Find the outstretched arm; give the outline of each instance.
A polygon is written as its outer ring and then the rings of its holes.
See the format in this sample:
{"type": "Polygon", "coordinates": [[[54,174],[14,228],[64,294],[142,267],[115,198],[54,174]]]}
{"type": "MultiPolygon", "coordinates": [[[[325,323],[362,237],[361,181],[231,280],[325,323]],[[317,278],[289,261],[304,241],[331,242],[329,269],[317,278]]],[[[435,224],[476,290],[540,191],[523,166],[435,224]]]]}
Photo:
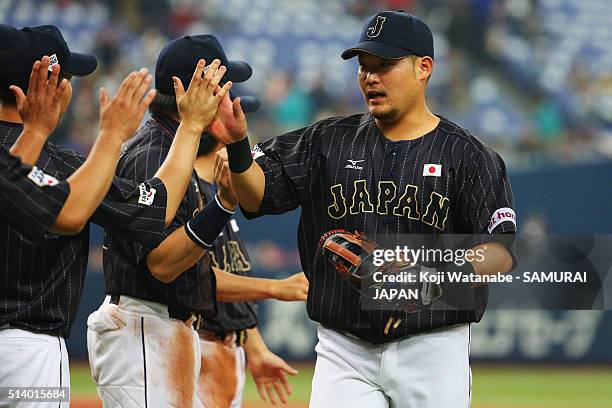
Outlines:
{"type": "Polygon", "coordinates": [[[267,299],[275,299],[283,301],[306,301],[307,297],[309,284],[303,272],[297,273],[285,279],[270,279],[240,276],[226,272],[213,267],[216,278],[216,296],[218,301],[230,302],[247,301],[253,301],[267,299]]]}
{"type": "MultiPolygon", "coordinates": [[[[147,255],[147,266],[151,273],[159,280],[166,283],[172,281],[185,271],[195,265],[212,245],[215,239],[232,216],[236,205],[235,196],[227,189],[221,188],[218,195],[201,211],[183,227],[175,230],[158,246],[147,255]]],[[[187,92],[184,91],[182,84],[178,78],[174,78],[175,88],[177,96],[177,104],[182,118],[181,125],[185,124],[184,132],[191,131],[196,126],[198,142],[202,131],[209,126],[217,111],[219,104],[226,96],[231,86],[231,81],[222,88],[217,88],[219,81],[225,71],[225,66],[218,69],[209,69],[203,79],[201,77],[204,66],[204,61],[200,60],[197,67],[187,92]]],[[[181,170],[186,172],[186,181],[188,183],[192,171],[198,144],[187,149],[193,149],[190,153],[190,162],[188,167],[181,170]]],[[[179,164],[170,164],[167,159],[168,166],[159,170],[172,176],[172,167],[179,164]]],[[[187,184],[184,185],[176,209],[182,200],[187,184]]],[[[219,59],[213,62],[215,67],[219,67],[219,59]]]]}
{"type": "Polygon", "coordinates": [[[215,59],[203,77],[202,75],[205,65],[205,60],[199,60],[187,91],[186,92],[179,78],[173,76],[177,105],[181,121],[172,143],[170,150],[164,162],[157,172],[155,176],[163,181],[167,191],[167,200],[165,224],[167,227],[174,217],[186,191],[192,172],[201,136],[204,130],[209,126],[215,115],[219,104],[232,87],[232,82],[228,81],[221,89],[216,87],[226,71],[226,67],[220,65],[220,60],[215,59]],[[201,103],[206,100],[210,103],[201,103]],[[208,100],[206,96],[211,96],[208,100]]]}
{"type": "Polygon", "coordinates": [[[95,210],[103,200],[108,191],[114,176],[121,145],[133,135],[155,94],[154,90],[148,90],[152,79],[145,68],[129,74],[123,82],[114,98],[110,99],[106,90],[101,87],[100,94],[100,133],[87,159],[80,168],[73,173],[67,180],[70,185],[70,194],[54,225],[50,229],[54,232],[60,234],[74,234],[82,230],[95,210]]]}
{"type": "Polygon", "coordinates": [[[216,162],[217,167],[223,165],[228,166],[231,171],[231,179],[241,206],[250,213],[258,210],[264,195],[265,181],[264,173],[258,164],[253,161],[247,135],[247,125],[246,118],[240,104],[240,98],[236,98],[232,103],[227,97],[221,103],[215,119],[209,129],[216,139],[226,145],[226,149],[222,149],[217,153],[216,162]]]}

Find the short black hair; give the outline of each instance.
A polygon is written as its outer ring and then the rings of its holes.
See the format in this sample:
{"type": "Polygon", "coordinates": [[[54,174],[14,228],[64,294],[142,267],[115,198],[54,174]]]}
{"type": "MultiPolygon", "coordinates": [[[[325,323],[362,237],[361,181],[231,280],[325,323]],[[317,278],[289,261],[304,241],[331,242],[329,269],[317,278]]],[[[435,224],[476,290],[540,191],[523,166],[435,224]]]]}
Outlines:
{"type": "Polygon", "coordinates": [[[4,106],[16,106],[16,100],[15,96],[10,90],[0,89],[0,104],[4,106]]]}
{"type": "Polygon", "coordinates": [[[164,94],[158,91],[157,92],[149,108],[151,113],[156,113],[163,114],[169,116],[177,116],[179,114],[175,96],[171,95],[164,94]]]}

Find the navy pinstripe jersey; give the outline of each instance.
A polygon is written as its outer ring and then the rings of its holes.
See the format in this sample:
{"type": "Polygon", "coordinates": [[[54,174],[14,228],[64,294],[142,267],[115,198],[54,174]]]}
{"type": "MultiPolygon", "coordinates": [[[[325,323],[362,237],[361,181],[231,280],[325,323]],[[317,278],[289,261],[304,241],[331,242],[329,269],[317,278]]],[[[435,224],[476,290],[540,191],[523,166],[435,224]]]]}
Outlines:
{"type": "Polygon", "coordinates": [[[0,146],[0,216],[17,229],[26,237],[32,240],[37,240],[43,237],[49,227],[53,225],[68,196],[70,187],[66,181],[58,181],[53,178],[53,182],[58,184],[43,183],[44,180],[37,176],[45,177],[41,170],[22,163],[19,158],[12,156],[7,148],[0,146]]]}
{"type": "MultiPolygon", "coordinates": [[[[251,276],[251,261],[245,244],[239,232],[239,228],[236,220],[232,219],[224,228],[222,232],[216,239],[210,252],[211,264],[223,271],[241,276],[251,276]]],[[[256,302],[217,302],[217,315],[212,319],[204,321],[204,329],[213,331],[219,334],[255,327],[258,323],[257,316],[257,307],[256,302]]],[[[211,201],[216,193],[216,187],[201,179],[200,185],[206,202],[211,201]]]]}
{"type": "MultiPolygon", "coordinates": [[[[157,280],[151,273],[146,265],[147,255],[158,245],[143,245],[123,236],[108,231],[105,235],[104,270],[107,294],[126,295],[146,300],[162,303],[176,309],[184,309],[202,314],[207,317],[214,316],[216,309],[214,294],[215,281],[210,269],[210,257],[204,256],[193,266],[179,275],[174,281],[167,283],[157,280]]],[[[155,174],[169,153],[173,137],[178,128],[178,123],[169,118],[159,115],[145,123],[124,147],[117,168],[117,175],[140,182],[155,174]]],[[[189,183],[185,195],[172,222],[164,231],[164,235],[169,236],[174,230],[181,228],[203,208],[203,201],[200,195],[197,176],[194,170],[189,183]]]]}
{"type": "MultiPolygon", "coordinates": [[[[12,217],[0,219],[0,275],[0,326],[6,325],[35,332],[68,336],[76,315],[81,295],[88,258],[89,242],[89,224],[78,235],[62,236],[48,233],[35,242],[31,242],[14,227],[12,217]]],[[[159,242],[163,235],[166,201],[166,188],[158,178],[147,181],[148,191],[157,190],[151,206],[138,204],[141,192],[139,185],[131,181],[115,178],[105,199],[93,215],[91,221],[105,228],[126,234],[153,245],[159,242]]],[[[36,165],[40,170],[59,180],[67,179],[86,159],[75,152],[63,149],[47,142],[36,165]]],[[[0,125],[0,144],[8,148],[15,142],[22,130],[22,125],[3,121],[0,125]]]]}
{"type": "Polygon", "coordinates": [[[310,282],[307,310],[312,319],[336,330],[349,332],[370,343],[381,343],[401,338],[411,334],[455,324],[481,320],[485,305],[479,310],[453,311],[423,311],[415,312],[361,309],[359,292],[337,273],[332,265],[316,254],[320,237],[328,231],[339,228],[383,237],[387,240],[401,234],[489,234],[514,233],[516,224],[513,215],[513,198],[504,163],[500,156],[464,129],[444,118],[432,132],[413,140],[391,141],[380,132],[372,116],[368,113],[346,117],[325,119],[311,126],[273,138],[254,147],[254,157],[265,173],[265,193],[258,212],[244,214],[248,217],[282,213],[301,206],[298,234],[298,243],[302,266],[310,282]],[[385,329],[392,317],[394,324],[391,331],[385,329]]]}

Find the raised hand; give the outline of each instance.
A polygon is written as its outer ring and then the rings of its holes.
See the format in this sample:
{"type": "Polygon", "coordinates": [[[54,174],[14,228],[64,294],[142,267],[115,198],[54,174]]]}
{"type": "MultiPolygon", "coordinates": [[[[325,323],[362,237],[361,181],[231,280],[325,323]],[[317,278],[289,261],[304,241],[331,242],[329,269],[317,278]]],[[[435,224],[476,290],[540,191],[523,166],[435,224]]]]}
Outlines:
{"type": "Polygon", "coordinates": [[[247,123],[246,118],[241,106],[239,97],[232,102],[228,95],[221,101],[215,117],[209,128],[210,133],[219,141],[227,145],[241,140],[245,138],[247,133],[247,123]]]}
{"type": "Polygon", "coordinates": [[[37,136],[46,139],[53,131],[56,127],[59,121],[61,108],[60,100],[63,93],[68,86],[67,80],[63,79],[58,83],[60,68],[59,63],[51,67],[51,75],[47,80],[50,61],[49,56],[43,56],[42,60],[34,63],[30,78],[27,97],[20,87],[13,85],[9,88],[15,96],[16,100],[16,107],[24,125],[24,129],[32,132],[37,136]]]}
{"type": "Polygon", "coordinates": [[[100,129],[101,135],[113,137],[122,142],[126,141],[133,135],[140,124],[147,109],[153,100],[156,92],[154,89],[148,89],[153,79],[146,68],[142,68],[138,71],[132,72],[125,78],[115,96],[111,100],[105,88],[100,88],[100,129]]]}
{"type": "Polygon", "coordinates": [[[178,77],[173,77],[177,105],[181,120],[181,124],[186,125],[193,126],[200,129],[200,133],[210,125],[217,112],[220,102],[225,98],[232,86],[232,82],[230,80],[222,87],[217,86],[226,71],[226,66],[220,66],[220,60],[215,59],[210,66],[205,69],[205,61],[201,58],[198,62],[187,91],[186,92],[181,81],[178,77]]]}

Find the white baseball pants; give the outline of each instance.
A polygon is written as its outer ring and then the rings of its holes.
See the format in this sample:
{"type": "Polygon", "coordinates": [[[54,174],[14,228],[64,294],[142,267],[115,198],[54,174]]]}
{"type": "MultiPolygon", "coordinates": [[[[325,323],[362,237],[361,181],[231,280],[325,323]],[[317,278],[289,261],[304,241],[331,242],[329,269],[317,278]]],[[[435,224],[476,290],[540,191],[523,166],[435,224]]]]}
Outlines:
{"type": "MultiPolygon", "coordinates": [[[[0,330],[0,387],[70,387],[70,377],[68,355],[63,337],[34,333],[19,329],[5,328],[0,330]]],[[[5,408],[11,407],[45,408],[52,407],[69,408],[69,401],[61,402],[6,402],[8,395],[0,395],[0,407],[5,408]]]]}
{"type": "Polygon", "coordinates": [[[105,408],[175,407],[180,408],[193,407],[195,403],[196,380],[200,369],[200,352],[199,339],[191,321],[184,322],[169,317],[166,305],[121,295],[119,305],[111,304],[108,295],[101,307],[88,317],[88,345],[89,359],[93,377],[105,408]]]}
{"type": "Polygon", "coordinates": [[[411,336],[405,339],[380,345],[374,345],[319,325],[318,330],[317,359],[312,384],[310,408],[335,408],[339,407],[366,408],[469,408],[471,398],[471,372],[469,360],[470,327],[466,324],[431,331],[411,336]]]}

